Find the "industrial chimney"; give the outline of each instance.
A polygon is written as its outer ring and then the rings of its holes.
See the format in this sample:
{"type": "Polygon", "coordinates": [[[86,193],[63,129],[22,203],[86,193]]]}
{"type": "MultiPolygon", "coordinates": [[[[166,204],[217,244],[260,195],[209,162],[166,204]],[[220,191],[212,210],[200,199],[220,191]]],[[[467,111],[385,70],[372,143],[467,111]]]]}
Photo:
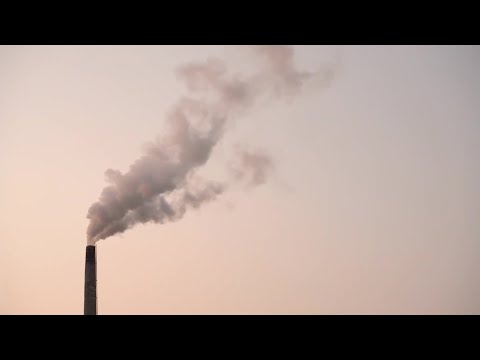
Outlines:
{"type": "Polygon", "coordinates": [[[97,288],[96,279],[96,247],[93,245],[88,245],[86,248],[85,278],[84,306],[84,315],[97,315],[97,295],[96,286],[97,288]]]}

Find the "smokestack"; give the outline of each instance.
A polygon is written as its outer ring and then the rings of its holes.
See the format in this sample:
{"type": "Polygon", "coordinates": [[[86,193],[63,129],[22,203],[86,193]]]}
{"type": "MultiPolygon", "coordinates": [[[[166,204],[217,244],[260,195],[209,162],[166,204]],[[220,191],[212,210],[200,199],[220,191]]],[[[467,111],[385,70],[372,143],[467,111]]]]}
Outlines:
{"type": "Polygon", "coordinates": [[[96,273],[96,247],[92,245],[88,245],[86,248],[85,278],[84,306],[84,315],[97,315],[97,308],[96,273]]]}

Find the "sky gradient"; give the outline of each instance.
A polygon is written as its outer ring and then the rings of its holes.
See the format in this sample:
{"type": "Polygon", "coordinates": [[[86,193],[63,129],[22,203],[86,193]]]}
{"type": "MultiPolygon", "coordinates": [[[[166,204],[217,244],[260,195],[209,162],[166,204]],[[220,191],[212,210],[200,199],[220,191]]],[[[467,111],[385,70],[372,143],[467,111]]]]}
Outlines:
{"type": "MultiPolygon", "coordinates": [[[[480,47],[470,46],[295,46],[297,67],[312,70],[325,61],[341,61],[332,85],[288,101],[277,101],[249,112],[229,129],[202,173],[212,179],[222,179],[234,145],[247,144],[264,149],[272,156],[276,169],[266,184],[244,191],[232,191],[174,223],[142,225],[98,243],[98,311],[102,314],[480,314],[480,186],[480,47]]],[[[109,168],[125,171],[141,154],[143,146],[165,130],[166,114],[186,89],[175,75],[176,66],[214,56],[224,59],[232,69],[245,70],[255,65],[242,46],[0,46],[0,309],[0,314],[82,314],[87,211],[105,185],[104,171],[109,168]]]]}

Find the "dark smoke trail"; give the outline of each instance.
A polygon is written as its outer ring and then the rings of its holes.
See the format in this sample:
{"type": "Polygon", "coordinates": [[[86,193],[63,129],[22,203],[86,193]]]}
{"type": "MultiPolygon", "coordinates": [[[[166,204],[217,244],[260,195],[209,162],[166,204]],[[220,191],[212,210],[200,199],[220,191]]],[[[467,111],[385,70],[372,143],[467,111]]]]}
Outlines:
{"type": "MultiPolygon", "coordinates": [[[[110,169],[106,171],[105,176],[110,185],[103,189],[98,201],[90,206],[87,217],[90,221],[87,231],[88,244],[94,244],[99,240],[121,233],[137,224],[150,222],[161,223],[179,220],[189,208],[198,208],[205,202],[213,200],[225,190],[227,185],[208,181],[202,181],[194,177],[195,172],[207,162],[215,146],[223,136],[226,124],[232,116],[238,116],[253,106],[258,98],[263,95],[274,97],[297,93],[307,80],[326,74],[300,72],[295,69],[293,48],[286,46],[259,46],[252,49],[264,62],[264,69],[249,78],[229,75],[225,63],[218,59],[209,59],[204,62],[183,65],[177,71],[178,77],[185,82],[188,89],[191,93],[210,97],[210,101],[188,97],[181,98],[167,116],[168,132],[166,136],[150,143],[144,155],[134,162],[126,173],[110,169]]],[[[271,166],[271,160],[264,155],[244,153],[236,171],[243,177],[248,177],[249,185],[257,185],[265,182],[267,172],[271,166]]]]}

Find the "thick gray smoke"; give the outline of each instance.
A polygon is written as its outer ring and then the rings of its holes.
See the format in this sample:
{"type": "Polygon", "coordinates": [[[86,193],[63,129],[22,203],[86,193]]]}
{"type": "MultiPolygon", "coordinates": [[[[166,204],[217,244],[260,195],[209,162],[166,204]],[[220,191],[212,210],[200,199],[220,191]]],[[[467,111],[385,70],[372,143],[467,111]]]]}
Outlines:
{"type": "MultiPolygon", "coordinates": [[[[278,97],[287,94],[296,94],[307,80],[314,78],[329,78],[332,69],[327,68],[318,73],[298,72],[294,66],[294,50],[288,46],[255,46],[253,51],[263,63],[262,70],[249,77],[232,76],[228,74],[226,64],[218,59],[209,59],[205,62],[188,64],[180,67],[177,71],[178,77],[185,82],[188,90],[199,98],[182,97],[167,115],[167,134],[149,144],[144,155],[134,162],[126,173],[110,169],[106,171],[105,176],[110,185],[103,189],[98,201],[90,206],[87,217],[90,221],[87,231],[88,244],[94,244],[99,240],[121,233],[137,224],[150,222],[159,223],[179,220],[189,208],[198,208],[204,203],[213,200],[227,188],[227,184],[199,179],[194,173],[209,160],[215,146],[223,136],[228,121],[234,116],[238,116],[253,106],[260,96],[278,97]]],[[[267,174],[273,163],[267,155],[244,152],[241,157],[236,169],[240,177],[246,179],[249,185],[257,185],[265,182],[267,174]]]]}

